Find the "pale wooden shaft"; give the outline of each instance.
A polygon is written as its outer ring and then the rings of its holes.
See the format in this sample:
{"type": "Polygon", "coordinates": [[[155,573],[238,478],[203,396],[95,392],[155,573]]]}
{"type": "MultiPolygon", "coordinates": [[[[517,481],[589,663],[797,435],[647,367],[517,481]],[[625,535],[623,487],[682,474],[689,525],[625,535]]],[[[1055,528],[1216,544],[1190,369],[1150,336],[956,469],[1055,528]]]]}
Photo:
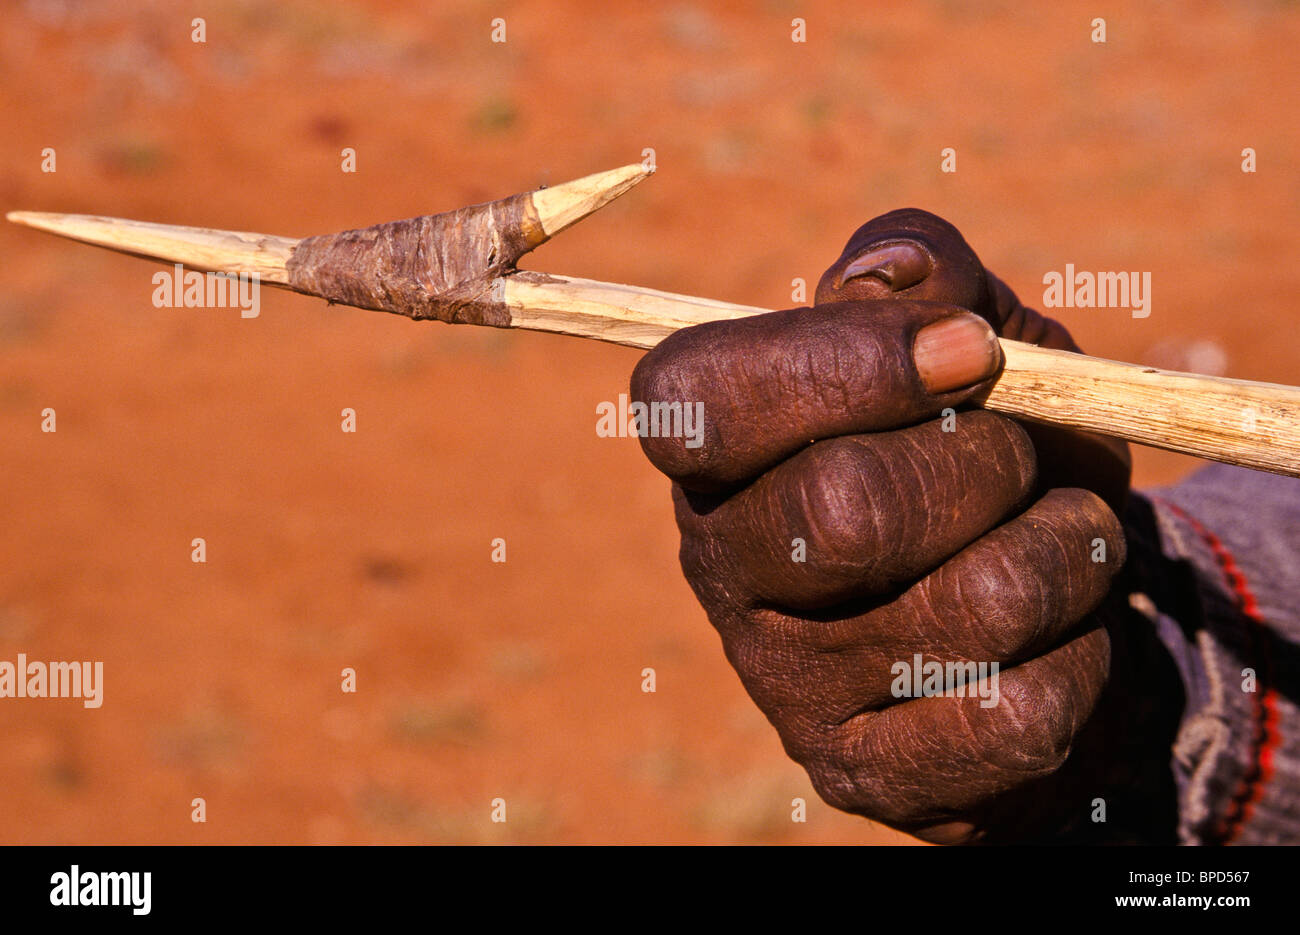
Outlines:
{"type": "MultiPolygon", "coordinates": [[[[1005,369],[982,403],[988,409],[1013,416],[1093,431],[1146,445],[1300,477],[1300,388],[1167,372],[1004,340],[1005,369]]],[[[494,293],[508,308],[512,327],[585,337],[641,348],[651,348],[676,330],[703,322],[762,314],[769,310],[637,287],[524,271],[499,279],[494,293]]],[[[285,266],[297,240],[267,235],[171,226],[91,216],[11,212],[11,221],[117,250],[210,271],[258,273],[264,283],[288,284],[285,266]]],[[[545,223],[558,230],[596,209],[646,176],[639,166],[629,166],[536,193],[533,201],[545,223]]]]}
{"type": "Polygon", "coordinates": [[[498,280],[501,294],[510,313],[512,327],[585,337],[640,348],[652,347],[675,330],[705,322],[764,313],[766,309],[720,302],[642,288],[571,277],[542,276],[525,272],[498,280]]]}
{"type": "Polygon", "coordinates": [[[1168,450],[1300,477],[1300,387],[1171,372],[1004,340],[1005,370],[982,404],[985,408],[1027,419],[1070,426],[1168,450]]]}
{"type": "MultiPolygon", "coordinates": [[[[1088,430],[1145,445],[1300,477],[1300,388],[1164,371],[1001,339],[1006,366],[982,404],[985,408],[1012,416],[1088,430]]],[[[649,349],[677,329],[702,322],[765,313],[767,309],[723,303],[642,288],[550,275],[543,282],[527,272],[504,279],[504,295],[515,327],[567,334],[649,349]]]]}

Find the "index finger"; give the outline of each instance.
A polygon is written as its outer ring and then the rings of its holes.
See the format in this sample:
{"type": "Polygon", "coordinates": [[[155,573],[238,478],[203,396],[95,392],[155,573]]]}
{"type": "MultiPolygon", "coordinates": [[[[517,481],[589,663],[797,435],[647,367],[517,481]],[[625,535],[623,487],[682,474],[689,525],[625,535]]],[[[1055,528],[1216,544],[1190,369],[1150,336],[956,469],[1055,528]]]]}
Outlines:
{"type": "Polygon", "coordinates": [[[960,307],[934,302],[876,301],[835,303],[699,325],[672,334],[639,361],[631,380],[631,397],[650,414],[640,443],[654,465],[689,491],[721,492],[747,481],[816,440],[896,428],[931,418],[985,389],[1002,364],[1002,353],[994,332],[984,320],[960,307]],[[704,417],[691,434],[668,431],[654,413],[673,412],[674,405],[704,417]]]}

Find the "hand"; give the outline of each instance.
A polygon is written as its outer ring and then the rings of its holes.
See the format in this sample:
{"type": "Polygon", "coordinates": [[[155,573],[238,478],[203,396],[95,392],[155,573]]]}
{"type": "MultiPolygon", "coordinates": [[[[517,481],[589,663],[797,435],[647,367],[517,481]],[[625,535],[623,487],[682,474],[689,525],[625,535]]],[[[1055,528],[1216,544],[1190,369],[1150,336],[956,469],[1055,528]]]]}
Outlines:
{"type": "Polygon", "coordinates": [[[1131,672],[1111,659],[1120,604],[1100,615],[1125,558],[1125,534],[1117,515],[1128,491],[1128,456],[1123,443],[1055,428],[1028,426],[983,410],[953,412],[988,388],[1002,361],[995,334],[1077,351],[1063,327],[1022,307],[1010,290],[989,274],[955,229],[930,213],[908,210],[884,215],[861,228],[818,285],[815,307],[697,326],[672,335],[639,362],[631,382],[635,401],[703,403],[703,442],[690,448],[683,438],[643,437],[642,446],[652,463],[672,479],[683,569],[749,693],[826,802],[940,843],[1037,839],[1087,822],[1089,802],[1122,792],[1136,773],[1168,772],[1168,745],[1136,767],[1132,746],[1110,742],[1099,727],[1133,695],[1131,672]],[[937,664],[970,663],[971,683],[958,686],[945,668],[948,694],[912,697],[922,674],[937,664]]]}

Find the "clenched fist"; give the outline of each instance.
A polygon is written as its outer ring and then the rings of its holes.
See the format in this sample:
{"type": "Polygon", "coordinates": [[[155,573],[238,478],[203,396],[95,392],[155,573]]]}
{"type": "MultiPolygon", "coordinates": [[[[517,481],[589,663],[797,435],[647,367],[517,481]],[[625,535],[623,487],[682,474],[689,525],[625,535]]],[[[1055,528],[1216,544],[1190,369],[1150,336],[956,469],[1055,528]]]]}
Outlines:
{"type": "Polygon", "coordinates": [[[1051,840],[1163,840],[1173,831],[1168,752],[1178,689],[1147,635],[1134,631],[1122,582],[1129,465],[1126,447],[1109,439],[1016,421],[971,407],[1001,368],[997,335],[1077,351],[1063,327],[1025,308],[983,265],[953,226],[921,210],[886,214],[860,228],[817,287],[815,306],[694,327],[671,335],[640,362],[632,377],[632,398],[649,403],[703,403],[704,439],[642,438],[647,457],[672,480],[683,568],[747,690],[826,802],[939,843],[1051,840]]]}

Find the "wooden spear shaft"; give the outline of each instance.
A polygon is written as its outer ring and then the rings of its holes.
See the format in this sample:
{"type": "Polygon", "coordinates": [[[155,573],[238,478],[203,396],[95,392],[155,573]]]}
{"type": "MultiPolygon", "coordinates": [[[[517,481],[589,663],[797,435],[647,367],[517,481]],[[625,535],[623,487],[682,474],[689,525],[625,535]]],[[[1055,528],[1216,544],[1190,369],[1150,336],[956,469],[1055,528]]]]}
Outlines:
{"type": "MultiPolygon", "coordinates": [[[[1300,478],[1300,388],[1160,370],[1001,339],[1005,365],[994,386],[980,402],[984,408],[1018,418],[1072,427],[1150,446],[1300,478]]],[[[706,322],[766,313],[770,310],[631,286],[510,268],[486,280],[484,288],[508,317],[489,322],[453,319],[576,336],[647,349],[678,329],[706,322]]],[[[93,216],[10,212],[10,221],[124,252],[213,272],[257,274],[263,282],[318,295],[295,280],[290,261],[304,241],[269,235],[172,226],[93,216]]],[[[538,230],[537,243],[593,212],[637,183],[648,174],[635,165],[533,193],[524,205],[538,230]]]]}
{"type": "MultiPolygon", "coordinates": [[[[1023,419],[1067,426],[1119,438],[1135,443],[1300,478],[1300,387],[1165,371],[1000,338],[1005,364],[995,384],[980,403],[984,408],[1023,419]]],[[[553,274],[538,282],[524,271],[506,279],[505,298],[513,327],[574,335],[648,349],[675,330],[708,321],[765,313],[769,310],[553,274]]]]}

